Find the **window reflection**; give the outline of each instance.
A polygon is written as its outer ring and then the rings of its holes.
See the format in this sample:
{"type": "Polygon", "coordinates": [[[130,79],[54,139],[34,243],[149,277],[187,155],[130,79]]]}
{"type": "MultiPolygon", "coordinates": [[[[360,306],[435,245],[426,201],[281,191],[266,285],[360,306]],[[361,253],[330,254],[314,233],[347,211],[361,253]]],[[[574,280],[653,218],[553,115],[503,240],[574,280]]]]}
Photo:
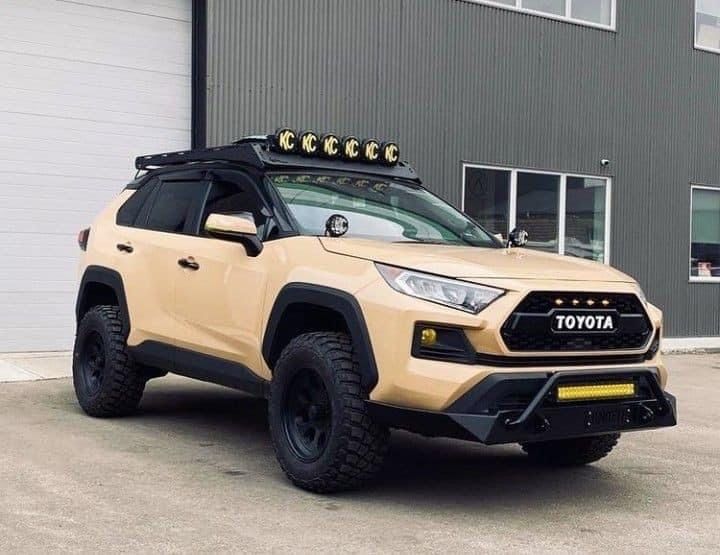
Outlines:
{"type": "Polygon", "coordinates": [[[605,180],[589,178],[567,177],[566,201],[565,242],[565,254],[602,262],[604,258],[605,246],[605,208],[606,189],[605,180]]]}
{"type": "Polygon", "coordinates": [[[516,227],[525,230],[529,233],[528,247],[550,252],[558,252],[558,225],[559,175],[551,175],[519,172],[517,178],[517,206],[516,227]]]}

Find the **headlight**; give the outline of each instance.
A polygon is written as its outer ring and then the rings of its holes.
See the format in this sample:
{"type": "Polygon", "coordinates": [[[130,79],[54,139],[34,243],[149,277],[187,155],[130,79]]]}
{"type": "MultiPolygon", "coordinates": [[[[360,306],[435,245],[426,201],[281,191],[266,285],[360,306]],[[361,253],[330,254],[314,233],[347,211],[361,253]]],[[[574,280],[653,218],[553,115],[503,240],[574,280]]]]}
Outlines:
{"type": "Polygon", "coordinates": [[[647,305],[647,299],[645,294],[641,287],[637,284],[634,285],[635,292],[640,299],[643,304],[643,305],[647,305]]]}
{"type": "Polygon", "coordinates": [[[504,290],[486,286],[477,285],[461,281],[413,271],[401,268],[375,263],[379,272],[390,286],[397,291],[410,296],[433,302],[470,313],[477,314],[498,298],[504,294],[504,290]]]}

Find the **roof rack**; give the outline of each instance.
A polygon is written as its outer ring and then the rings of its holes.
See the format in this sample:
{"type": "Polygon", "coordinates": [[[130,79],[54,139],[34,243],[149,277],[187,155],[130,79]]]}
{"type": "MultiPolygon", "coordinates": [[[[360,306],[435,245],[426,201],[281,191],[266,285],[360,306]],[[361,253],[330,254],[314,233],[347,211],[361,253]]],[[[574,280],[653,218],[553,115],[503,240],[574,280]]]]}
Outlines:
{"type": "Polygon", "coordinates": [[[330,159],[323,157],[311,157],[298,153],[277,152],[272,146],[273,136],[262,135],[246,137],[235,141],[231,144],[209,148],[170,152],[140,156],[135,159],[135,167],[139,171],[203,162],[234,162],[260,169],[315,169],[361,173],[410,180],[420,183],[419,177],[406,162],[399,162],[391,166],[362,160],[349,162],[340,158],[330,159]]]}
{"type": "Polygon", "coordinates": [[[140,156],[135,158],[135,166],[137,170],[144,170],[174,165],[208,161],[221,161],[240,162],[257,166],[261,165],[255,150],[247,145],[262,143],[267,141],[267,137],[259,136],[240,139],[228,145],[202,149],[196,149],[140,156]]]}

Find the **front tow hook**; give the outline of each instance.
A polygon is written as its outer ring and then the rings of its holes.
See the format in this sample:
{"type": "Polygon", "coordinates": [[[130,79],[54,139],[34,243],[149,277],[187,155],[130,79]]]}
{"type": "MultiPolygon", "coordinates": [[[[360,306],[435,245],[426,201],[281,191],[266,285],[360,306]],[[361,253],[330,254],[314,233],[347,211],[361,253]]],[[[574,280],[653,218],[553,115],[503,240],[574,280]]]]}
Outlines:
{"type": "Polygon", "coordinates": [[[644,424],[651,422],[655,417],[655,413],[651,408],[644,404],[640,404],[638,408],[640,413],[639,415],[640,421],[644,424]]]}

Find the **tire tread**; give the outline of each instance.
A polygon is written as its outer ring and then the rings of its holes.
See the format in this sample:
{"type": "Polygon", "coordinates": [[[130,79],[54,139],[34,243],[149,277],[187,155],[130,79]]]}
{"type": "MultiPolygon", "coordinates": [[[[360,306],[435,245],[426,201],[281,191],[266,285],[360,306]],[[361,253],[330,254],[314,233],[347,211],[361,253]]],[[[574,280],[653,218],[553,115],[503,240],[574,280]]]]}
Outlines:
{"type": "MultiPolygon", "coordinates": [[[[382,466],[388,446],[389,432],[372,421],[366,409],[367,392],[363,389],[359,365],[353,352],[352,343],[347,334],[338,332],[314,332],[301,335],[293,339],[283,351],[275,367],[280,368],[296,349],[311,349],[334,370],[335,390],[339,395],[343,407],[342,416],[342,445],[323,473],[310,480],[297,476],[285,462],[276,440],[276,433],[271,433],[276,454],[282,468],[291,481],[301,488],[319,493],[328,493],[358,488],[376,476],[382,466]]],[[[270,398],[271,411],[274,404],[270,398]]],[[[274,418],[270,418],[271,426],[274,418]]]]}
{"type": "MultiPolygon", "coordinates": [[[[128,415],[136,410],[144,391],[146,381],[128,351],[124,326],[118,306],[100,305],[90,309],[81,320],[78,330],[78,339],[85,328],[90,326],[94,318],[99,318],[105,330],[97,330],[106,340],[106,366],[102,389],[97,396],[89,397],[78,392],[78,399],[81,406],[88,415],[96,417],[108,417],[128,415]]],[[[75,376],[76,392],[80,386],[77,382],[82,377],[75,376]]],[[[76,338],[76,357],[78,347],[76,338]]]]}

